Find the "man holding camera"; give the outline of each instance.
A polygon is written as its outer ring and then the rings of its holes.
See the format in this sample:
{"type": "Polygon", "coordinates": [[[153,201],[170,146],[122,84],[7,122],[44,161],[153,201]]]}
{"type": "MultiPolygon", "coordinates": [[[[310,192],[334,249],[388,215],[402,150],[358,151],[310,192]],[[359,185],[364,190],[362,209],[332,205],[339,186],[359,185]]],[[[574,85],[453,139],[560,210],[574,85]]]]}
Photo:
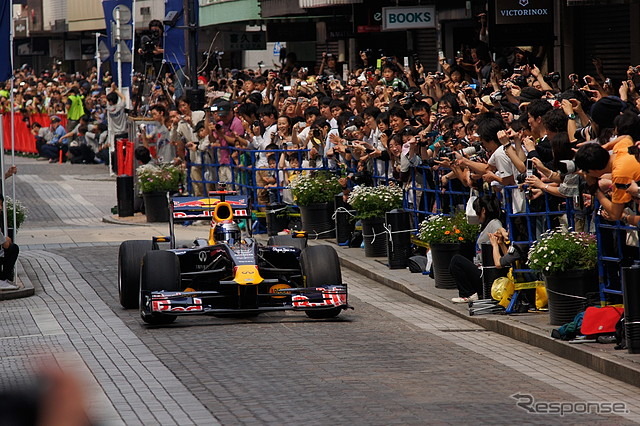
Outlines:
{"type": "Polygon", "coordinates": [[[596,197],[604,209],[608,220],[621,220],[625,223],[635,226],[639,223],[640,219],[638,215],[624,213],[625,205],[633,199],[627,190],[634,182],[640,181],[640,165],[634,156],[628,152],[629,148],[635,146],[632,137],[624,135],[615,145],[612,156],[604,147],[594,143],[589,143],[580,147],[575,157],[575,165],[581,170],[592,180],[599,179],[604,175],[610,173],[612,182],[611,189],[611,196],[610,200],[599,186],[595,193],[596,197]]]}
{"type": "Polygon", "coordinates": [[[251,133],[253,137],[251,142],[248,148],[255,150],[261,150],[258,155],[258,159],[257,164],[262,166],[267,164],[267,154],[266,150],[268,145],[271,144],[273,137],[277,132],[277,126],[278,110],[271,104],[263,104],[258,109],[259,123],[257,120],[251,127],[251,133]],[[265,130],[260,136],[260,123],[265,130]]]}
{"type": "Polygon", "coordinates": [[[155,123],[146,126],[141,124],[139,135],[145,147],[150,150],[153,158],[159,163],[173,163],[176,159],[176,148],[170,139],[170,133],[166,126],[168,122],[166,109],[163,105],[157,104],[151,107],[151,115],[152,119],[155,123]]]}
{"type": "Polygon", "coordinates": [[[244,128],[240,119],[236,117],[233,111],[232,105],[229,101],[221,100],[211,107],[211,111],[215,122],[215,129],[212,133],[211,141],[213,146],[217,153],[218,175],[218,183],[227,183],[233,181],[231,166],[231,154],[230,150],[225,148],[229,146],[234,146],[238,136],[244,135],[244,128]]]}
{"type": "Polygon", "coordinates": [[[205,164],[211,162],[211,158],[209,154],[210,143],[209,140],[209,120],[207,115],[205,120],[198,122],[193,131],[194,135],[194,139],[187,142],[185,146],[188,151],[188,158],[190,165],[190,174],[192,182],[193,194],[196,196],[204,196],[208,191],[213,189],[213,185],[207,182],[201,182],[204,180],[208,180],[207,171],[209,167],[205,164]]]}
{"type": "Polygon", "coordinates": [[[141,46],[138,50],[138,54],[142,56],[146,69],[148,65],[152,65],[154,69],[154,76],[158,76],[161,70],[164,52],[163,43],[163,39],[164,27],[161,21],[155,19],[150,21],[148,32],[141,37],[141,46]]]}

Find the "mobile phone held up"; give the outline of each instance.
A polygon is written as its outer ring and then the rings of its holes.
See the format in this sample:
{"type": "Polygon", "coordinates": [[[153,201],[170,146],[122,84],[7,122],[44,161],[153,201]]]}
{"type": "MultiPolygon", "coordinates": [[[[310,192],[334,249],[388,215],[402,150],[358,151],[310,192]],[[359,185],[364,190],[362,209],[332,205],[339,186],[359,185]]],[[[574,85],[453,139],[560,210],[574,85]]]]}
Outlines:
{"type": "Polygon", "coordinates": [[[527,159],[526,162],[526,176],[528,177],[533,176],[535,171],[535,167],[532,159],[527,159]]]}

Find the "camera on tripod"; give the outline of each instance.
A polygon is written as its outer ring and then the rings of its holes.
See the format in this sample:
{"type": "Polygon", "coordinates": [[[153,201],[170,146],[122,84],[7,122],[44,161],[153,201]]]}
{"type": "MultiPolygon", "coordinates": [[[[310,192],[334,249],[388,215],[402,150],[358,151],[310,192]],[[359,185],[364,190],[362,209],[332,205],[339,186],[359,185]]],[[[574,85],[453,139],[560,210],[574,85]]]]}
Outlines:
{"type": "Polygon", "coordinates": [[[152,59],[155,54],[154,52],[156,48],[160,46],[160,34],[156,31],[145,31],[141,37],[141,47],[142,55],[146,61],[147,60],[152,59]]]}

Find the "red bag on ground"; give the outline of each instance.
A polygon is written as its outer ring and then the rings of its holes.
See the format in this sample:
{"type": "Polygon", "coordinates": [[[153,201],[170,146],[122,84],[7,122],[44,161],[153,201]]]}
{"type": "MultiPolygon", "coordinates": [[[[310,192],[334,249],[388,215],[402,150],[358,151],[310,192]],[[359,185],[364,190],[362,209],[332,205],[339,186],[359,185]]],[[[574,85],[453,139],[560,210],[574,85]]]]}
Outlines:
{"type": "Polygon", "coordinates": [[[608,306],[603,307],[588,307],[585,312],[580,331],[583,334],[588,336],[592,335],[607,334],[611,334],[615,333],[616,324],[617,324],[624,314],[624,307],[608,306]]]}

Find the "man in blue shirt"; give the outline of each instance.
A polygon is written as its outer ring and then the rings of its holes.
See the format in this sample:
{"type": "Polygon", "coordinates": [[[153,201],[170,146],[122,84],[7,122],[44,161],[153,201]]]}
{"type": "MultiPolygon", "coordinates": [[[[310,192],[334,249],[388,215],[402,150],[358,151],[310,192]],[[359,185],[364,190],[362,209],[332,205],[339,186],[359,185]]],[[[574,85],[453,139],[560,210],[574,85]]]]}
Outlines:
{"type": "Polygon", "coordinates": [[[61,124],[61,118],[55,115],[51,117],[51,123],[50,128],[52,136],[51,140],[47,141],[47,143],[41,146],[40,151],[41,157],[48,158],[50,163],[54,163],[58,161],[60,149],[63,153],[63,162],[65,159],[66,153],[68,149],[68,140],[63,138],[67,132],[61,124]]]}

